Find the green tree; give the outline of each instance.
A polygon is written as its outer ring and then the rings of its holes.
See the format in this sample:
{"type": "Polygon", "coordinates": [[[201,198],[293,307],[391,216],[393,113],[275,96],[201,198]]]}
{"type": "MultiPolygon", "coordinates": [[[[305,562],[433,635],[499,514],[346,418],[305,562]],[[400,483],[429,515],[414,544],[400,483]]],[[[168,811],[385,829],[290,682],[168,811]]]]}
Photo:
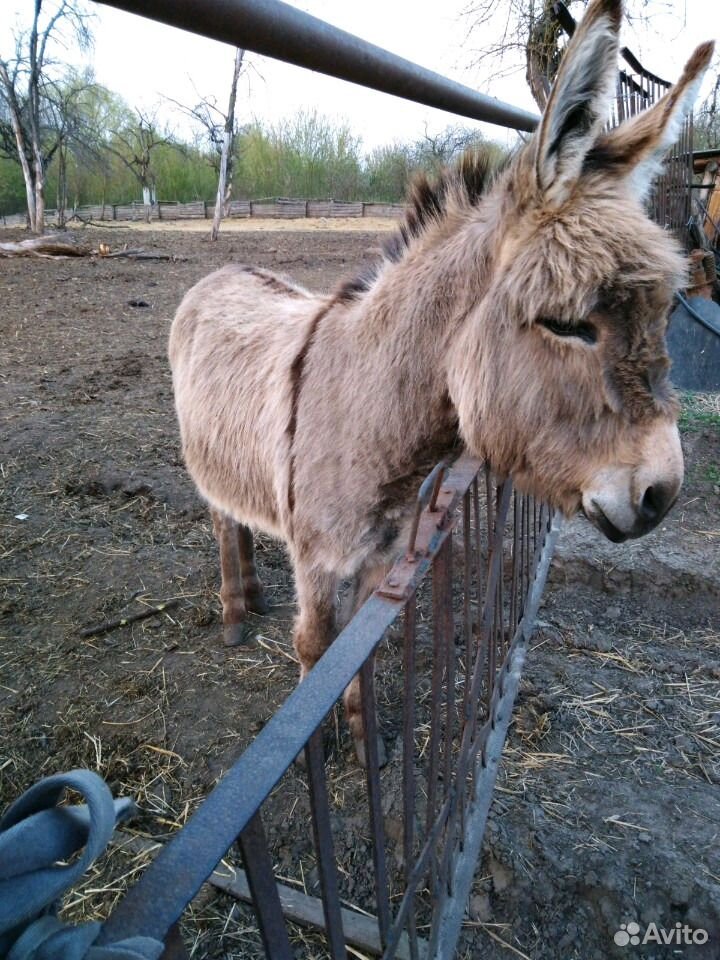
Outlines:
{"type": "Polygon", "coordinates": [[[390,202],[397,202],[403,198],[410,176],[417,167],[413,145],[396,143],[376,148],[365,158],[363,199],[390,202]]]}
{"type": "Polygon", "coordinates": [[[257,122],[241,130],[238,139],[238,185],[245,197],[291,196],[313,198],[320,197],[355,198],[362,182],[362,168],[359,138],[354,135],[347,124],[335,122],[316,111],[302,111],[294,116],[269,126],[264,126],[257,122]]]}

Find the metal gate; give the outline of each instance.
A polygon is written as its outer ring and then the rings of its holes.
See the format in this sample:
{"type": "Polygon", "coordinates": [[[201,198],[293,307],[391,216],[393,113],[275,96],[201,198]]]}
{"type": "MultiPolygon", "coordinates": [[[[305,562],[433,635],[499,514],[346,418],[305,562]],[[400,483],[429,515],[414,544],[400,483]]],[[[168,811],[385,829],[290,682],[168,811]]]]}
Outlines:
{"type": "Polygon", "coordinates": [[[139,934],[161,939],[238,836],[245,870],[225,864],[212,878],[213,884],[254,904],[266,957],[285,960],[294,956],[284,914],[324,930],[331,958],[346,958],[346,943],[387,958],[449,958],[455,949],[480,852],[490,802],[527,647],[550,562],[557,526],[549,509],[515,493],[509,481],[497,485],[479,461],[464,455],[448,469],[439,464],[420,488],[411,542],[388,576],[180,832],[170,841],[105,924],[102,943],[139,934]],[[334,842],[342,836],[342,820],[329,796],[322,727],[348,682],[360,672],[367,759],[363,799],[356,806],[366,816],[372,867],[368,889],[359,910],[347,909],[347,877],[339,872],[334,842]],[[272,792],[302,750],[305,756],[309,818],[312,824],[306,851],[316,867],[320,896],[316,899],[277,882],[262,819],[272,792]],[[389,639],[383,667],[397,677],[397,703],[380,711],[381,723],[393,723],[397,730],[387,767],[381,772],[378,756],[374,656],[383,639],[389,639]],[[398,809],[403,833],[389,838],[384,825],[388,793],[398,809]]]}

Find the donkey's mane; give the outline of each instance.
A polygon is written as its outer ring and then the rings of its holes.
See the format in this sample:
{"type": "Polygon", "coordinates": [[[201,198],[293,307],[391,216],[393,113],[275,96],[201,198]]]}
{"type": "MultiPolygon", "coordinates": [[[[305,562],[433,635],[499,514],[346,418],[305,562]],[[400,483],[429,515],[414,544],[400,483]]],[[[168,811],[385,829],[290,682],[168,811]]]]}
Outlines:
{"type": "Polygon", "coordinates": [[[508,164],[511,158],[509,154],[498,155],[497,149],[486,146],[479,146],[465,152],[453,166],[443,169],[438,176],[431,178],[424,172],[417,173],[411,182],[407,198],[408,208],[398,230],[383,244],[382,259],[368,267],[358,275],[343,282],[334,295],[336,301],[347,302],[359,299],[374,283],[384,262],[398,262],[403,258],[415,239],[426,233],[431,226],[440,222],[447,216],[451,204],[457,209],[476,206],[488,192],[498,175],[508,164]]]}

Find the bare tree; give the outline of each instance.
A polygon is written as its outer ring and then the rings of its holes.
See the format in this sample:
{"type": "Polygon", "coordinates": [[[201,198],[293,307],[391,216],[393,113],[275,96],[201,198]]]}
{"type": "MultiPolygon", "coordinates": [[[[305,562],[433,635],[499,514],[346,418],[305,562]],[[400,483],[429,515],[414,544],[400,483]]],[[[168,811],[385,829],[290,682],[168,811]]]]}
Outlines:
{"type": "Polygon", "coordinates": [[[482,140],[477,130],[459,125],[449,125],[442,130],[433,134],[429,133],[426,124],[423,137],[416,141],[414,146],[415,162],[417,166],[438,172],[442,167],[447,166],[467,149],[482,140]]]}
{"type": "Polygon", "coordinates": [[[17,34],[15,38],[16,46],[14,56],[7,59],[0,57],[0,95],[15,142],[17,160],[21,166],[25,183],[29,224],[32,231],[39,234],[44,233],[45,187],[45,171],[58,146],[58,141],[49,128],[46,107],[50,62],[49,45],[68,29],[78,44],[84,47],[90,43],[89,16],[75,0],[58,0],[48,5],[42,0],[34,0],[32,21],[29,31],[17,34]]]}
{"type": "MultiPolygon", "coordinates": [[[[508,75],[515,72],[524,64],[526,80],[539,109],[544,109],[549,91],[560,63],[565,37],[555,12],[556,0],[506,0],[501,5],[495,0],[472,0],[465,12],[470,24],[470,36],[488,33],[494,38],[475,51],[475,64],[490,67],[495,75],[508,75]]],[[[672,0],[626,0],[626,19],[633,24],[647,21],[651,13],[657,13],[659,9],[672,10],[672,0]]],[[[590,0],[568,0],[568,5],[575,14],[580,14],[590,0]]]]}
{"type": "Polygon", "coordinates": [[[694,142],[696,147],[709,149],[720,148],[720,57],[716,61],[717,72],[712,89],[698,111],[694,119],[694,142]]]}
{"type": "Polygon", "coordinates": [[[221,218],[228,213],[232,186],[232,159],[234,155],[234,145],[236,129],[235,124],[235,111],[237,88],[245,51],[237,47],[235,59],[228,106],[225,118],[224,133],[221,150],[217,192],[213,222],[211,232],[211,240],[216,241],[219,234],[221,218]]]}
{"type": "Polygon", "coordinates": [[[218,174],[218,182],[214,215],[210,239],[216,240],[219,234],[221,219],[228,215],[232,189],[237,131],[235,117],[238,81],[243,68],[245,49],[236,48],[227,112],[223,113],[218,107],[213,97],[203,97],[194,107],[189,107],[171,98],[167,98],[202,127],[211,147],[211,161],[218,174]]]}

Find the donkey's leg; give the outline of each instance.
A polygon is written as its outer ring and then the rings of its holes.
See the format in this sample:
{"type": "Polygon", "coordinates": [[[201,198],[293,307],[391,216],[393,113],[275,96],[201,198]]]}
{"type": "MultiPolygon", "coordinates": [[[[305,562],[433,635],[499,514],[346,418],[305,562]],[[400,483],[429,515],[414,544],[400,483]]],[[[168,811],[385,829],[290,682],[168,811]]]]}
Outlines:
{"type": "Polygon", "coordinates": [[[257,574],[253,538],[253,534],[250,528],[240,522],[237,526],[238,541],[245,609],[250,612],[260,615],[268,613],[268,607],[264,597],[262,586],[257,574]]]}
{"type": "Polygon", "coordinates": [[[232,646],[242,643],[245,639],[242,624],[246,616],[246,612],[242,587],[240,553],[238,539],[237,522],[217,509],[211,509],[214,531],[219,547],[221,571],[221,588],[220,592],[223,614],[223,637],[225,645],[232,646]]]}
{"type": "MultiPolygon", "coordinates": [[[[315,568],[307,567],[295,560],[294,567],[298,607],[298,613],[295,621],[293,641],[300,665],[300,681],[302,681],[322,655],[336,636],[337,630],[336,603],[337,577],[315,568]]],[[[303,748],[294,759],[298,766],[305,768],[305,752],[303,748]]]]}
{"type": "Polygon", "coordinates": [[[299,611],[296,618],[294,632],[294,646],[300,662],[300,679],[301,681],[320,658],[337,634],[336,601],[337,577],[315,567],[308,567],[295,563],[295,576],[299,611]]]}
{"type": "MultiPolygon", "coordinates": [[[[345,712],[358,760],[362,766],[367,766],[365,735],[361,701],[360,676],[356,675],[346,688],[344,694],[345,712]]],[[[352,588],[344,606],[345,623],[351,619],[382,581],[388,569],[386,564],[361,569],[355,577],[352,588]]],[[[378,734],[377,743],[379,766],[383,767],[387,762],[387,752],[382,738],[378,734]]]]}

